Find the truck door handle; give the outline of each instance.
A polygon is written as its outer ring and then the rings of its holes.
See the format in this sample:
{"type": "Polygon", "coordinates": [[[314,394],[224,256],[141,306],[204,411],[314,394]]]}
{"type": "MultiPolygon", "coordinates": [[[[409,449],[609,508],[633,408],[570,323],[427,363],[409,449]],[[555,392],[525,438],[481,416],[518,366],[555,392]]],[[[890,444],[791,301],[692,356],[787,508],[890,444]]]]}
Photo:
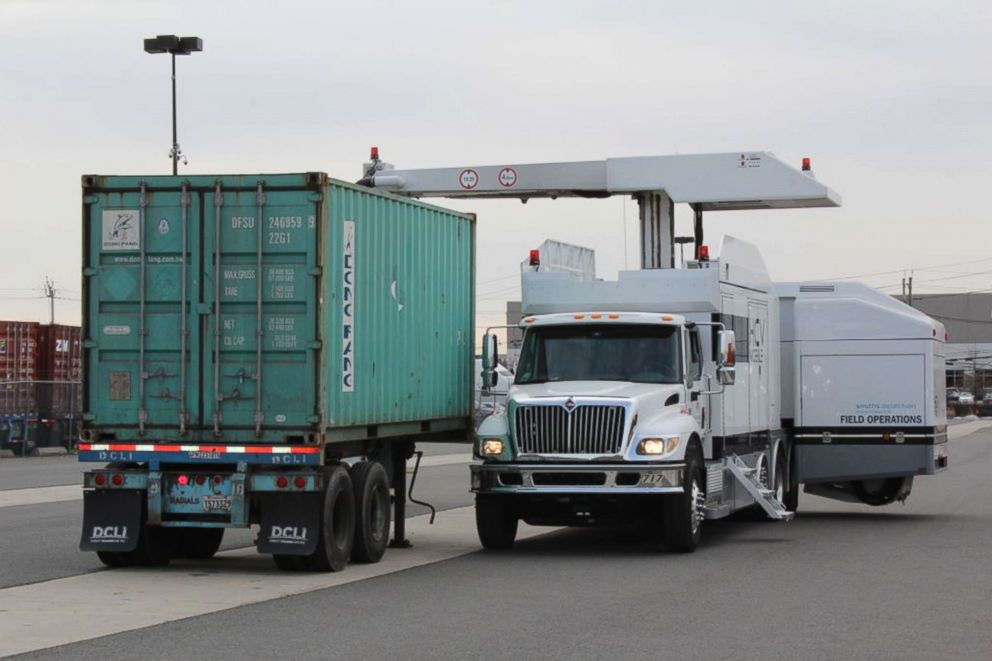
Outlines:
{"type": "Polygon", "coordinates": [[[690,394],[690,401],[697,401],[699,397],[699,392],[697,391],[692,391],[690,394]]]}

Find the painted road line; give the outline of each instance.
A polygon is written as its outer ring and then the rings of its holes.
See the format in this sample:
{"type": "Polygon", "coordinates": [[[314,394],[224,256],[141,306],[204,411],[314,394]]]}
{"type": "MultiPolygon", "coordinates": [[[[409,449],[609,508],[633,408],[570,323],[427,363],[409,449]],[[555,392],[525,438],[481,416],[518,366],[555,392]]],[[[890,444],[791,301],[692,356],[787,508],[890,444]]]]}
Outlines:
{"type": "Polygon", "coordinates": [[[78,484],[61,486],[29,488],[6,490],[0,491],[0,508],[13,506],[39,504],[82,499],[82,486],[78,484]]]}
{"type": "MultiPolygon", "coordinates": [[[[407,533],[413,545],[409,550],[390,549],[378,564],[351,565],[342,572],[325,574],[282,572],[276,569],[270,557],[258,554],[252,547],[219,553],[212,561],[177,561],[165,568],[131,568],[102,571],[0,590],[0,657],[124,632],[255,603],[351,583],[455,558],[480,550],[475,528],[473,506],[439,512],[435,525],[428,525],[428,514],[407,519],[407,533]]],[[[554,529],[531,527],[521,523],[517,539],[546,534],[554,529]]]]}
{"type": "MultiPolygon", "coordinates": [[[[29,505],[78,500],[82,500],[83,491],[80,484],[59,486],[16,489],[0,491],[0,508],[22,505],[29,505]]],[[[426,468],[452,465],[467,464],[473,460],[471,454],[463,453],[422,457],[421,468],[426,468]]],[[[412,471],[415,460],[411,459],[408,463],[408,470],[412,471]]]]}

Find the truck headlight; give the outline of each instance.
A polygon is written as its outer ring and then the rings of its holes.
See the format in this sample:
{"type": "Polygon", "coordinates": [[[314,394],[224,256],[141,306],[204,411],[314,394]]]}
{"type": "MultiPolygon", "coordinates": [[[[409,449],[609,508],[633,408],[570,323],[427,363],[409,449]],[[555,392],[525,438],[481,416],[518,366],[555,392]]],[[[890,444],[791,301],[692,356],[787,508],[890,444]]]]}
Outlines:
{"type": "Polygon", "coordinates": [[[482,456],[491,456],[502,455],[504,448],[504,443],[502,439],[496,438],[486,438],[482,440],[480,447],[482,456]]]}
{"type": "Polygon", "coordinates": [[[669,453],[673,451],[678,447],[680,440],[680,436],[665,436],[667,437],[647,438],[642,439],[638,444],[635,452],[640,455],[659,455],[669,453]]]}

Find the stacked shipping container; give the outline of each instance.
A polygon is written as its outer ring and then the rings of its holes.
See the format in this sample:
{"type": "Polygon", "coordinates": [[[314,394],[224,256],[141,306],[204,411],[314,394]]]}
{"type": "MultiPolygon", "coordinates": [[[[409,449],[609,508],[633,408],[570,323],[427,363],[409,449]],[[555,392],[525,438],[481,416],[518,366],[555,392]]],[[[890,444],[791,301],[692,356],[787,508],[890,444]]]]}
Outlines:
{"type": "Polygon", "coordinates": [[[25,452],[35,445],[63,445],[73,437],[79,410],[78,392],[81,375],[81,357],[80,328],[75,326],[39,324],[35,322],[0,321],[0,446],[17,448],[25,452]]]}

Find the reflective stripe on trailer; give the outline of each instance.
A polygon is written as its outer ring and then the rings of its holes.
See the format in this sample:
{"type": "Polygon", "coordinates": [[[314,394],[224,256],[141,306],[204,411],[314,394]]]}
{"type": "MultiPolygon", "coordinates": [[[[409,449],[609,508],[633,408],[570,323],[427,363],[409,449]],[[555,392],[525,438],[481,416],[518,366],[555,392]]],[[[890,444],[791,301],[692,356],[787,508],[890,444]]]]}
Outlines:
{"type": "Polygon", "coordinates": [[[320,454],[320,447],[282,446],[251,446],[184,445],[162,444],[100,444],[80,443],[77,448],[81,451],[117,451],[140,452],[198,452],[232,454],[320,454]]]}

